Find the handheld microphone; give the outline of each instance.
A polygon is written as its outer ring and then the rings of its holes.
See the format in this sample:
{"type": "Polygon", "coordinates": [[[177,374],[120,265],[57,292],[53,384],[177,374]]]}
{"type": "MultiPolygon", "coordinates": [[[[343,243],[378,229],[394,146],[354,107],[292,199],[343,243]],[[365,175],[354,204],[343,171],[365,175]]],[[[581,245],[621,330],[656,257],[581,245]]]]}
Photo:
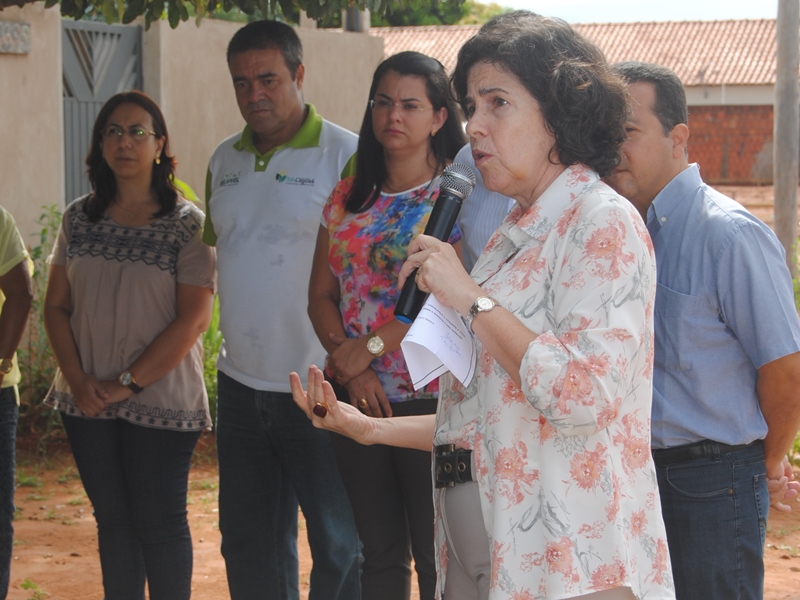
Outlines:
{"type": "MultiPolygon", "coordinates": [[[[439,195],[435,203],[423,234],[432,236],[442,241],[447,241],[450,236],[463,201],[474,189],[476,181],[474,172],[469,166],[458,163],[453,163],[444,169],[441,176],[439,195]]],[[[408,324],[412,323],[419,313],[428,295],[427,293],[420,291],[415,282],[416,268],[406,281],[404,285],[394,311],[395,317],[403,323],[408,324]]]]}

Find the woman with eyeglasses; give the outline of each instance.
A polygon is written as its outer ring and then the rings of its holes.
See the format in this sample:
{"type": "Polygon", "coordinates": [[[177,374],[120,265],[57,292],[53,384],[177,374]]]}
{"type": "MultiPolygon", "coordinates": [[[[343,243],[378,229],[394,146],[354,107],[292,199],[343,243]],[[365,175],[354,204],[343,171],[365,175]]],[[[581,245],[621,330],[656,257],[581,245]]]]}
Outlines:
{"type": "Polygon", "coordinates": [[[157,104],[140,92],[115,94],[101,109],[92,131],[92,144],[86,160],[92,192],[67,206],[51,258],[44,312],[46,330],[59,366],[46,403],[59,410],[85,490],[93,506],[97,524],[104,592],[106,600],[143,600],[146,581],[150,600],[179,600],[191,597],[192,543],[187,519],[186,498],[190,459],[201,431],[211,426],[203,374],[201,334],[209,324],[213,302],[215,258],[213,251],[201,241],[203,213],[177,193],[172,183],[175,160],[169,153],[167,126],[157,104]]]}
{"type": "MultiPolygon", "coordinates": [[[[439,175],[464,143],[458,112],[442,64],[418,52],[402,52],[383,61],[374,74],[360,132],[354,176],[340,181],[323,211],[309,289],[309,313],[319,339],[329,353],[326,374],[334,386],[339,401],[349,403],[371,418],[435,413],[439,387],[435,382],[415,392],[399,344],[408,328],[392,316],[399,294],[397,279],[411,240],[423,231],[439,191],[439,175]]],[[[406,600],[410,597],[411,576],[410,559],[413,554],[421,600],[433,600],[436,585],[429,452],[376,445],[367,448],[338,435],[333,441],[339,468],[349,495],[359,535],[363,544],[362,600],[406,600]]],[[[460,233],[455,232],[450,241],[459,249],[460,233]]]]}

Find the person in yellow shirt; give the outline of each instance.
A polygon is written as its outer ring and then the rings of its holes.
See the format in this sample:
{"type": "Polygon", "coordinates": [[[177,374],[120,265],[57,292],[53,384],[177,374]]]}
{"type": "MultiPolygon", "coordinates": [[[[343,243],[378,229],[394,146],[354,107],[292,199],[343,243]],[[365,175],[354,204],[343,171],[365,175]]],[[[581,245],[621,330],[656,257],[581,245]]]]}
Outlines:
{"type": "Polygon", "coordinates": [[[8,589],[13,541],[14,492],[15,484],[15,445],[19,398],[17,385],[20,381],[20,373],[16,358],[16,351],[26,326],[32,300],[31,280],[32,264],[13,217],[0,205],[0,599],[5,599],[8,589]]]}

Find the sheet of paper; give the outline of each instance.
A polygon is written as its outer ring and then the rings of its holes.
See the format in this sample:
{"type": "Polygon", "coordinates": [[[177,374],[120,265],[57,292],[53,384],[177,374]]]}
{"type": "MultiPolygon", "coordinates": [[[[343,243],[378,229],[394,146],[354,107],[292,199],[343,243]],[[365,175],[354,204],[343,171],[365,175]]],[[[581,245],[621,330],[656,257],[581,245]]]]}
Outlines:
{"type": "Polygon", "coordinates": [[[441,305],[431,294],[411,327],[401,342],[401,346],[415,389],[419,389],[448,370],[464,385],[468,385],[474,375],[476,360],[476,350],[472,336],[461,318],[453,308],[441,305]]]}

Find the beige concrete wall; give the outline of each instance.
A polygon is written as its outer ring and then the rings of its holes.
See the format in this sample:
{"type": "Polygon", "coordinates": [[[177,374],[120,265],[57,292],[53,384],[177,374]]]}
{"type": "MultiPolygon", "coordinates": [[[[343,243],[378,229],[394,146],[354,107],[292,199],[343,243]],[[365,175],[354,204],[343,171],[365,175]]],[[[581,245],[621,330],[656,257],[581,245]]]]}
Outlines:
{"type": "Polygon", "coordinates": [[[61,18],[58,6],[45,10],[42,2],[23,7],[11,7],[0,11],[0,20],[27,23],[31,26],[30,54],[0,54],[0,202],[14,217],[28,246],[36,246],[39,242],[33,235],[38,229],[36,223],[43,205],[63,202],[64,184],[63,113],[61,59],[61,18]]]}
{"type": "MultiPolygon", "coordinates": [[[[199,28],[189,21],[172,30],[166,22],[154,23],[149,31],[144,32],[144,91],[156,99],[164,112],[170,132],[172,152],[179,160],[178,177],[190,184],[202,198],[208,159],[218,143],[244,126],[235,98],[225,56],[227,45],[231,37],[243,24],[204,19],[199,28]]],[[[305,100],[314,104],[319,112],[329,120],[355,131],[359,129],[373,70],[382,59],[383,40],[362,34],[323,31],[304,28],[297,31],[303,43],[306,74],[303,91],[305,100]]]]}
{"type": "MultiPolygon", "coordinates": [[[[11,7],[0,12],[0,19],[31,24],[31,51],[25,55],[0,53],[0,201],[14,216],[27,243],[36,245],[37,220],[44,204],[64,204],[64,146],[61,19],[58,7],[45,10],[40,2],[21,8],[11,7]]],[[[179,161],[178,176],[189,183],[202,198],[208,158],[219,141],[242,128],[243,124],[235,99],[225,57],[228,41],[241,24],[204,19],[199,28],[192,22],[183,23],[173,31],[165,21],[154,23],[149,31],[143,32],[143,56],[144,90],[158,101],[165,114],[170,132],[171,148],[179,161]]],[[[354,131],[359,128],[372,73],[382,57],[384,40],[361,34],[304,29],[297,30],[304,45],[306,72],[304,95],[328,119],[354,131]]]]}

